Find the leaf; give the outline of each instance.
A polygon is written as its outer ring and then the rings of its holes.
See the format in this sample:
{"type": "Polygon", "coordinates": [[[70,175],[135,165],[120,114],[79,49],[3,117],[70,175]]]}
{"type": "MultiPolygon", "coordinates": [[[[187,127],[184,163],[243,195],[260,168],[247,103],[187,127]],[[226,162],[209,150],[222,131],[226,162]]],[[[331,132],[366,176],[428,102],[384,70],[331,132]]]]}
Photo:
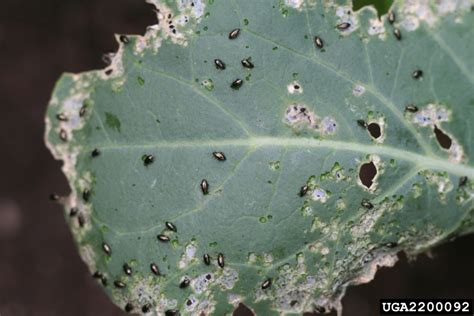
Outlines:
{"type": "Polygon", "coordinates": [[[229,315],[239,303],[244,303],[260,315],[339,309],[346,286],[370,281],[378,266],[394,265],[401,250],[413,256],[440,243],[474,231],[472,143],[471,131],[474,118],[474,20],[470,1],[447,1],[433,2],[396,1],[390,12],[395,21],[379,18],[371,6],[354,13],[343,1],[278,0],[155,1],[160,23],[149,28],[145,36],[118,36],[120,48],[107,69],[75,75],[66,73],[57,84],[47,113],[47,143],[56,158],[64,160],[64,170],[71,187],[71,195],[64,200],[67,217],[83,259],[117,305],[128,310],[167,313],[229,315]]]}
{"type": "Polygon", "coordinates": [[[377,11],[379,16],[386,14],[389,10],[393,2],[393,0],[383,0],[379,1],[369,0],[354,0],[353,3],[353,10],[356,11],[365,6],[373,5],[376,9],[377,11]]]}

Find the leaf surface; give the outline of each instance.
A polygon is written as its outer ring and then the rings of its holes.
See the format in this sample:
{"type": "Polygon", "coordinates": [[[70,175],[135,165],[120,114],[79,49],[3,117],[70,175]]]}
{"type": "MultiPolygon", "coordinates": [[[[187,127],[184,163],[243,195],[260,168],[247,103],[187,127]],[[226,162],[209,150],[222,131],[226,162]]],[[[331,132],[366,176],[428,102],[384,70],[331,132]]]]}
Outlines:
{"type": "Polygon", "coordinates": [[[71,195],[63,199],[67,218],[84,260],[119,307],[158,314],[179,310],[183,315],[228,314],[241,302],[262,316],[337,308],[347,285],[368,282],[378,266],[395,264],[399,250],[413,255],[454,237],[474,231],[473,203],[472,124],[474,117],[474,20],[470,1],[397,1],[391,9],[396,21],[391,24],[386,15],[379,20],[372,6],[353,13],[350,4],[342,1],[278,0],[155,1],[160,23],[149,28],[144,36],[116,36],[121,46],[107,69],[75,75],[66,73],[58,82],[48,108],[46,142],[56,158],[64,160],[64,171],[71,186],[71,195]],[[131,276],[125,273],[124,263],[132,270],[131,276]],[[202,257],[210,255],[210,266],[202,257]]]}

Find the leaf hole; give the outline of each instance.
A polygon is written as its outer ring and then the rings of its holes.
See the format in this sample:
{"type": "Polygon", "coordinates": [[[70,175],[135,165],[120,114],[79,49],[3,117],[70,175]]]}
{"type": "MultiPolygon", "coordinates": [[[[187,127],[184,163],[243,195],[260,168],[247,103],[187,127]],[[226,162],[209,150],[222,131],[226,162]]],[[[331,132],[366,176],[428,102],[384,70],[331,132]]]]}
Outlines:
{"type": "Polygon", "coordinates": [[[375,177],[377,174],[377,169],[374,163],[372,161],[361,165],[359,172],[359,177],[362,184],[368,188],[369,188],[373,185],[373,181],[375,177]]]}
{"type": "Polygon", "coordinates": [[[394,0],[378,1],[357,0],[353,0],[353,10],[356,11],[360,10],[363,7],[369,5],[373,5],[377,11],[379,17],[387,13],[391,6],[394,0]]]}
{"type": "Polygon", "coordinates": [[[242,303],[240,303],[237,308],[233,313],[233,316],[253,316],[255,315],[247,306],[242,303]]]}
{"type": "Polygon", "coordinates": [[[381,129],[379,124],[375,123],[370,123],[367,127],[367,129],[369,133],[374,139],[378,139],[381,135],[381,129]]]}
{"type": "Polygon", "coordinates": [[[452,139],[440,129],[435,125],[434,128],[434,132],[437,140],[441,147],[445,149],[449,149],[451,147],[452,143],[452,139]]]}

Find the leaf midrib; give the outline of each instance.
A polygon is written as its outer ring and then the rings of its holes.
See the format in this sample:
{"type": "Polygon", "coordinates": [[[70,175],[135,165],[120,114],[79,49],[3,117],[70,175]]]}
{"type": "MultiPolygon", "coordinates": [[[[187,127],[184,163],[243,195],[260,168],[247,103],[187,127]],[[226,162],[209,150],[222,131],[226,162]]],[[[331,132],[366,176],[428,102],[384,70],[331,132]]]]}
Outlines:
{"type": "Polygon", "coordinates": [[[162,141],[153,143],[133,144],[124,145],[116,144],[99,147],[102,151],[111,150],[140,149],[158,149],[165,148],[170,149],[200,147],[207,147],[216,149],[228,146],[238,146],[258,148],[275,146],[286,147],[328,148],[340,151],[348,151],[365,154],[385,155],[398,159],[411,162],[423,169],[445,171],[455,175],[474,178],[474,167],[463,164],[457,164],[445,159],[441,159],[433,156],[427,156],[385,145],[370,145],[353,142],[349,142],[329,140],[322,140],[304,137],[302,138],[278,137],[251,137],[249,138],[210,140],[200,140],[188,141],[182,140],[167,142],[162,141]]]}

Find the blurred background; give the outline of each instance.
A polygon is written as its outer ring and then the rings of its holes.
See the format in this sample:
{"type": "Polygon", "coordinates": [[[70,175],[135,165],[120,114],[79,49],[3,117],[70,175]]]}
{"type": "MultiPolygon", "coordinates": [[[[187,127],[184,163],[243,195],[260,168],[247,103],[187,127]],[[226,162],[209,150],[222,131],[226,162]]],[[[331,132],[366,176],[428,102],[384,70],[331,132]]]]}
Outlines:
{"type": "MultiPolygon", "coordinates": [[[[43,116],[54,84],[63,71],[76,72],[105,67],[101,60],[102,54],[116,49],[113,33],[143,33],[147,25],[156,22],[152,7],[139,0],[2,0],[0,14],[0,316],[57,316],[122,315],[121,311],[110,302],[102,290],[91,277],[77,253],[60,206],[50,202],[47,196],[52,192],[68,195],[68,185],[60,169],[61,163],[54,160],[44,145],[43,138],[44,129],[43,116]]],[[[474,236],[468,236],[434,249],[432,259],[423,255],[411,263],[403,256],[393,269],[380,269],[374,281],[368,284],[350,288],[343,301],[345,316],[378,315],[378,299],[383,298],[452,298],[459,297],[474,298],[474,236]]],[[[249,315],[241,309],[237,315],[249,315]]]]}

